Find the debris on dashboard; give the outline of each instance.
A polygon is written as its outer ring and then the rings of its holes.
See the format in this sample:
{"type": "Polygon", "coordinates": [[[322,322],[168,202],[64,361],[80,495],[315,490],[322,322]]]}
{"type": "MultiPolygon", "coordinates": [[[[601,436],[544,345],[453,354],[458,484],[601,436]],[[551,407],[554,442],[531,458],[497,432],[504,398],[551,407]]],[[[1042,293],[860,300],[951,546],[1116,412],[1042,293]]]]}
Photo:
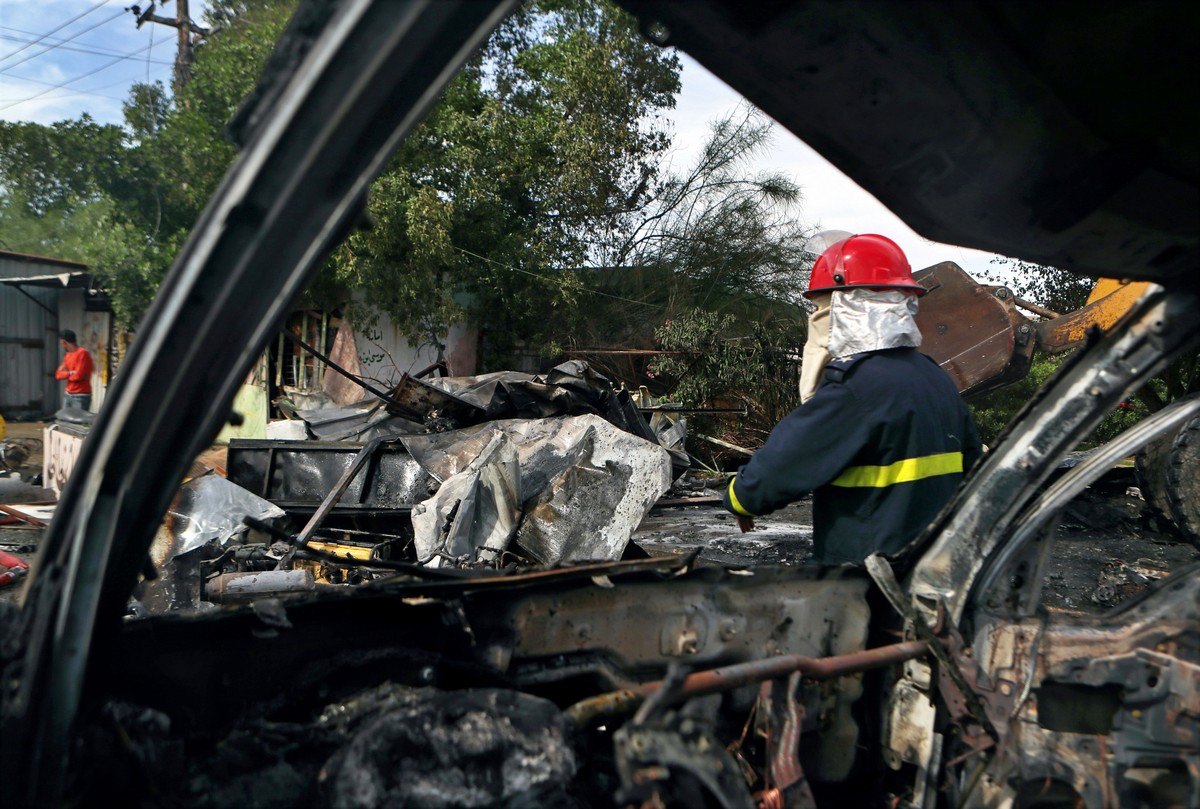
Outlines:
{"type": "MultiPolygon", "coordinates": [[[[228,479],[208,473],[183,484],[151,551],[155,574],[144,578],[139,606],[149,612],[172,611],[307,591],[328,585],[358,584],[393,575],[405,565],[433,568],[520,567],[621,559],[636,528],[688,461],[685,452],[663,447],[631,396],[579,361],[572,361],[541,377],[507,372],[472,378],[442,378],[427,382],[407,376],[388,393],[389,402],[299,412],[312,434],[326,440],[232,440],[225,460],[228,479]],[[356,440],[327,440],[330,435],[353,436],[356,440]]],[[[677,448],[682,427],[668,424],[658,430],[677,448]]]]}
{"type": "Polygon", "coordinates": [[[138,599],[141,608],[149,612],[164,612],[195,609],[208,599],[204,595],[205,573],[212,570],[222,572],[227,562],[240,573],[272,570],[280,560],[271,551],[261,532],[252,529],[242,520],[248,516],[263,523],[280,520],[286,515],[282,509],[216,474],[209,473],[189,480],[181,485],[150,548],[150,559],[155,574],[144,577],[138,599]]]}
{"type": "Polygon", "coordinates": [[[419,559],[423,562],[436,560],[495,561],[513,540],[519,555],[546,566],[571,561],[613,561],[620,559],[634,530],[671,483],[671,460],[666,450],[594,416],[501,421],[453,433],[406,437],[405,442],[413,456],[444,483],[432,500],[414,509],[413,522],[419,559]]]}

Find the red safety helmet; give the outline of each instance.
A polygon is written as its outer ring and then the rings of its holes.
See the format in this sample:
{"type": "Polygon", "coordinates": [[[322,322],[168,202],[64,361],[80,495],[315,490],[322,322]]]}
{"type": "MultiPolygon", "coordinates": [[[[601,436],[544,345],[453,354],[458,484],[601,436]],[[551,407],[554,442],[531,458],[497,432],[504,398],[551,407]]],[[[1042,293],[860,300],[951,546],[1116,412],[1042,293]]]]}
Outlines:
{"type": "Polygon", "coordinates": [[[877,289],[893,289],[910,290],[920,295],[928,291],[913,280],[911,267],[901,248],[889,238],[875,234],[852,234],[836,231],[827,231],[809,239],[808,246],[809,252],[821,252],[810,273],[809,289],[803,294],[811,298],[814,294],[859,286],[877,289]]]}

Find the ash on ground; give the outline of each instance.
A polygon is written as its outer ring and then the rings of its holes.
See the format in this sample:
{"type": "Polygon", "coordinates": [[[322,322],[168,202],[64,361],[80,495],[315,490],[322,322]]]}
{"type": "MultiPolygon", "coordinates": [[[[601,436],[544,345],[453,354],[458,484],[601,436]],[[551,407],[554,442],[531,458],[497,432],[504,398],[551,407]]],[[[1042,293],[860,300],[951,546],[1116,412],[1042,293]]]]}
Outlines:
{"type": "MultiPolygon", "coordinates": [[[[1097,614],[1106,612],[1146,589],[1151,583],[1200,558],[1200,550],[1180,536],[1176,529],[1141,498],[1132,469],[1116,468],[1086,490],[1065,509],[1058,528],[1055,548],[1043,582],[1042,603],[1050,609],[1097,614]]],[[[659,506],[643,521],[632,540],[650,555],[684,554],[699,549],[699,559],[728,566],[795,565],[806,563],[812,556],[812,517],[810,497],[755,521],[755,530],[741,534],[733,517],[708,497],[702,505],[659,506]]]]}

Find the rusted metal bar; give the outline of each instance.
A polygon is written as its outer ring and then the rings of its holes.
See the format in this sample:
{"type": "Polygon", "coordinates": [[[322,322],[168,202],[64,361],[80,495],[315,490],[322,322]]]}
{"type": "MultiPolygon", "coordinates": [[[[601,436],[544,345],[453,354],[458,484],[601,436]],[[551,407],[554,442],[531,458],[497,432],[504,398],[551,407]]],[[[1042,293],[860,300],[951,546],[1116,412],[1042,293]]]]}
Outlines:
{"type": "Polygon", "coordinates": [[[17,508],[10,506],[0,505],[0,512],[6,513],[17,519],[24,521],[36,527],[47,527],[47,523],[27,513],[21,511],[17,508]]]}
{"type": "MultiPolygon", "coordinates": [[[[796,672],[812,679],[827,680],[906,661],[924,655],[929,649],[925,641],[906,641],[838,656],[815,658],[798,655],[778,656],[690,674],[684,681],[674,701],[726,691],[749,684],[780,678],[796,672]]],[[[645,699],[661,687],[661,681],[653,681],[633,688],[601,694],[576,703],[566,710],[567,716],[579,727],[587,727],[603,717],[622,715],[635,708],[645,699]]]]}
{"type": "Polygon", "coordinates": [[[1060,318],[1062,314],[1035,304],[1019,297],[1013,296],[1013,302],[1020,308],[1045,318],[1050,319],[1060,318]]]}

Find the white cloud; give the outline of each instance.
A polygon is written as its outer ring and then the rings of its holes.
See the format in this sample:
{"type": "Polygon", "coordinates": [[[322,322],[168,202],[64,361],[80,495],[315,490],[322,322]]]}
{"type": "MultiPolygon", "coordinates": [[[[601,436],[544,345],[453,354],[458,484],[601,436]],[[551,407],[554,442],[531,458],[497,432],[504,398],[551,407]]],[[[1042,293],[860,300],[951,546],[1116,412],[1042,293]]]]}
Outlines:
{"type": "MultiPolygon", "coordinates": [[[[803,195],[801,210],[806,224],[818,225],[825,229],[880,233],[896,241],[905,251],[915,270],[944,261],[953,261],[977,279],[990,263],[994,254],[933,242],[920,236],[875,198],[782,126],[776,125],[774,148],[757,161],[762,168],[788,174],[801,186],[803,195]]],[[[683,86],[673,118],[675,125],[675,149],[672,158],[678,168],[692,160],[708,136],[711,122],[734,112],[745,99],[693,59],[681,53],[683,86]]]]}
{"type": "MultiPolygon", "coordinates": [[[[0,119],[45,123],[75,118],[85,112],[101,123],[121,123],[122,105],[131,84],[148,80],[170,84],[175,43],[174,30],[150,24],[137,28],[131,14],[122,13],[129,0],[112,0],[58,31],[41,43],[25,47],[37,34],[49,32],[96,5],[94,0],[0,0],[0,36],[0,66],[0,70],[100,22],[99,26],[70,40],[69,46],[113,53],[131,53],[152,45],[152,60],[131,58],[103,67],[114,58],[55,47],[0,75],[0,119]],[[76,79],[60,89],[49,88],[76,79]]],[[[775,148],[760,159],[761,168],[789,173],[803,189],[802,214],[808,224],[857,232],[878,232],[897,240],[917,269],[945,260],[955,261],[976,277],[992,258],[991,254],[931,242],[917,235],[884,206],[780,125],[775,129],[775,148]]],[[[678,169],[687,166],[706,139],[711,122],[734,111],[745,100],[688,56],[681,54],[683,89],[671,118],[675,133],[675,149],[670,157],[678,169]]],[[[208,2],[193,0],[190,10],[194,19],[200,20],[208,2]]]]}
{"type": "MultiPolygon", "coordinates": [[[[170,83],[176,38],[174,30],[152,24],[137,27],[127,0],[109,0],[101,5],[93,0],[0,0],[0,72],[0,119],[48,124],[65,119],[76,119],[85,112],[102,123],[121,123],[123,102],[131,84],[148,80],[170,83]]],[[[207,3],[193,1],[190,11],[196,19],[207,3]]]]}

